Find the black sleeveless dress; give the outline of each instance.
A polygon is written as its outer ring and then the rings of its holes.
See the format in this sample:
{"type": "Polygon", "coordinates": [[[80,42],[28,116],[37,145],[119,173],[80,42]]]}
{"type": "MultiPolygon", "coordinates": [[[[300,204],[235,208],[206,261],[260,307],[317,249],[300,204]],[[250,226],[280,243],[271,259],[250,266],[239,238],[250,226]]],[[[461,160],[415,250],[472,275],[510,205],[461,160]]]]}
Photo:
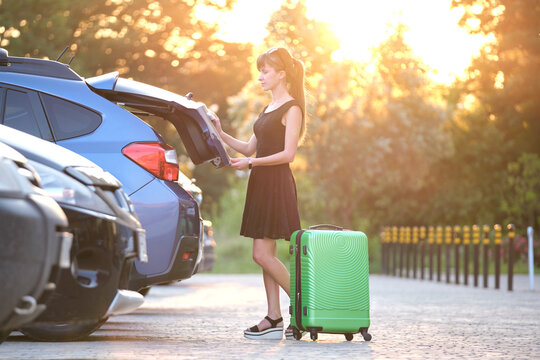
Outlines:
{"type": "MultiPolygon", "coordinates": [[[[297,194],[295,181],[288,163],[270,166],[256,166],[252,168],[249,179],[241,229],[240,234],[247,237],[254,238],[289,239],[290,235],[301,228],[297,202],[297,194]]],[[[274,110],[265,114],[266,107],[261,112],[253,127],[257,142],[256,153],[258,157],[265,157],[284,150],[285,138],[285,127],[282,123],[282,117],[291,106],[300,104],[295,100],[290,100],[274,110]]]]}

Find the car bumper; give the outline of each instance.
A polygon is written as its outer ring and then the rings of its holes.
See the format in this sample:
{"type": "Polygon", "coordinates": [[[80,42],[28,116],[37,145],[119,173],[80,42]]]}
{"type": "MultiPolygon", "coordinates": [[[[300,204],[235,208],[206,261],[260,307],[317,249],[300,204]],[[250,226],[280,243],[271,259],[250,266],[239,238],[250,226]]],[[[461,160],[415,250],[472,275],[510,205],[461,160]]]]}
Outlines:
{"type": "Polygon", "coordinates": [[[165,283],[187,279],[192,275],[202,256],[202,226],[198,206],[195,200],[176,183],[163,181],[156,179],[130,196],[142,225],[146,230],[148,257],[148,263],[143,263],[136,261],[131,274],[129,289],[136,290],[156,284],[165,283]]]}
{"type": "Polygon", "coordinates": [[[48,196],[34,195],[22,197],[0,197],[0,223],[7,241],[0,241],[0,258],[1,266],[0,274],[3,278],[2,291],[0,295],[0,331],[9,331],[33,320],[45,310],[45,302],[58,283],[58,272],[61,267],[68,268],[71,243],[71,234],[63,231],[67,224],[67,220],[55,201],[48,196]]]}
{"type": "Polygon", "coordinates": [[[39,322],[60,322],[92,320],[102,319],[107,312],[117,293],[117,289],[127,285],[127,281],[136,253],[136,248],[133,244],[138,228],[137,224],[119,224],[109,217],[101,217],[96,214],[90,214],[69,208],[63,207],[69,222],[69,226],[73,233],[73,244],[71,256],[72,264],[70,269],[64,269],[60,271],[60,278],[55,289],[48,300],[47,309],[34,321],[39,322]]]}
{"type": "Polygon", "coordinates": [[[192,236],[182,236],[178,243],[178,247],[175,251],[172,260],[170,264],[171,266],[166,272],[161,275],[146,276],[138,272],[135,266],[133,268],[129,283],[129,290],[139,290],[147,286],[187,279],[191,277],[197,264],[197,260],[200,259],[200,238],[192,236]]]}

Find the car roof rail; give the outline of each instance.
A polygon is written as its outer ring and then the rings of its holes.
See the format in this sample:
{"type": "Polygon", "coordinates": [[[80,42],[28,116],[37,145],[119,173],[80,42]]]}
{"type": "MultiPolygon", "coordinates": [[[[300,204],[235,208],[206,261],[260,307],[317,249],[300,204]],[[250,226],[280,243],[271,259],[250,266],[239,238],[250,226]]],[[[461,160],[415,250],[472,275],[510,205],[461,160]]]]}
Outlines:
{"type": "Polygon", "coordinates": [[[66,79],[81,81],[84,80],[67,65],[56,61],[50,60],[29,58],[8,56],[7,50],[0,48],[0,72],[8,72],[19,73],[43,76],[66,79]]]}

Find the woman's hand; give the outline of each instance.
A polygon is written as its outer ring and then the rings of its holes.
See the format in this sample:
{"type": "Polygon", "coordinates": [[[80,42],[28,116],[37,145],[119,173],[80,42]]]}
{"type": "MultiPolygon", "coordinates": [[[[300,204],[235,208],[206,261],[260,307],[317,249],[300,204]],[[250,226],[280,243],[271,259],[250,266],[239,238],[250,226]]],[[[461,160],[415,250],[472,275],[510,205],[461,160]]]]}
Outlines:
{"type": "Polygon", "coordinates": [[[211,116],[212,123],[213,123],[220,136],[221,136],[223,132],[220,121],[219,117],[213,112],[212,111],[208,111],[211,116]]]}
{"type": "Polygon", "coordinates": [[[230,166],[235,169],[238,170],[242,170],[247,169],[249,164],[248,159],[249,158],[231,158],[231,162],[230,166]]]}

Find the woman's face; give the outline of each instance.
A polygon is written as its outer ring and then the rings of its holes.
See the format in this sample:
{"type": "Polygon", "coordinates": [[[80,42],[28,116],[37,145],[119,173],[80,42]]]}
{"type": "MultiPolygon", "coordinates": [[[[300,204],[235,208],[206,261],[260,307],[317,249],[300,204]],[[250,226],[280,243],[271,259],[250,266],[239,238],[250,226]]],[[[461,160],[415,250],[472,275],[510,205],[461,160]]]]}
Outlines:
{"type": "Polygon", "coordinates": [[[278,71],[273,67],[267,64],[265,64],[260,70],[260,74],[258,79],[261,84],[263,90],[266,91],[275,89],[283,80],[285,77],[285,72],[282,70],[278,71]]]}

